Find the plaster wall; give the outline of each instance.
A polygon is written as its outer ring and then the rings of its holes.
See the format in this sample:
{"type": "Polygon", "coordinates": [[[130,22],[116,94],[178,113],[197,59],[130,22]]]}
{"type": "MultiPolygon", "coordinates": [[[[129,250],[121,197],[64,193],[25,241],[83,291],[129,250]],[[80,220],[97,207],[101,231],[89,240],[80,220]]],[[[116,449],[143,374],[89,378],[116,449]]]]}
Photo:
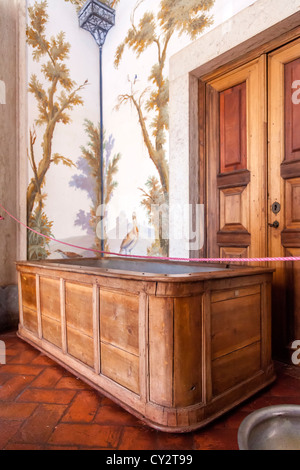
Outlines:
{"type": "MultiPolygon", "coordinates": [[[[17,128],[16,124],[17,120],[17,83],[16,79],[17,75],[16,50],[17,33],[16,18],[16,2],[13,0],[1,0],[0,5],[0,77],[1,83],[0,116],[0,202],[11,213],[16,214],[17,202],[17,128]]],[[[17,230],[15,222],[11,220],[0,210],[0,214],[4,217],[5,221],[0,221],[0,286],[5,286],[16,283],[16,271],[15,267],[16,253],[17,230]]]]}
{"type": "MultiPolygon", "coordinates": [[[[18,215],[18,143],[18,115],[17,111],[18,95],[17,87],[18,77],[17,41],[18,37],[17,2],[13,0],[1,0],[0,5],[0,202],[10,213],[18,215]]],[[[0,210],[0,215],[5,218],[0,223],[0,331],[13,327],[17,324],[18,316],[18,295],[15,262],[17,258],[17,250],[18,228],[15,222],[0,210]]]]}

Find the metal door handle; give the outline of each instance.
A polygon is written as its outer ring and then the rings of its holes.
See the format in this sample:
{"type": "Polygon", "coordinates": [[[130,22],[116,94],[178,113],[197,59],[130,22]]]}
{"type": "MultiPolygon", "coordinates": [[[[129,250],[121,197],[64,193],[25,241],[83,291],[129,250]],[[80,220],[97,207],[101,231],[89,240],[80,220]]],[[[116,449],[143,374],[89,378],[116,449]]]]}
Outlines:
{"type": "Polygon", "coordinates": [[[272,224],[268,223],[270,224],[268,224],[269,226],[274,228],[277,229],[278,229],[280,224],[278,223],[280,222],[276,221],[272,224]]]}

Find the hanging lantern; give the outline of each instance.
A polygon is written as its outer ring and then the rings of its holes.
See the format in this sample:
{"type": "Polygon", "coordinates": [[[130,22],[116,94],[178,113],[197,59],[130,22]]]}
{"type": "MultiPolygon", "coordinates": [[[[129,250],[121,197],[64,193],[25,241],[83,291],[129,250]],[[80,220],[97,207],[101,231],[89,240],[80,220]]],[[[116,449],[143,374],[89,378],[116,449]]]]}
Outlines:
{"type": "Polygon", "coordinates": [[[101,192],[100,197],[102,213],[101,214],[102,219],[101,222],[101,251],[104,252],[104,231],[103,222],[105,213],[104,208],[104,145],[103,138],[104,140],[103,119],[103,90],[102,67],[102,49],[109,31],[115,24],[115,11],[107,5],[97,0],[88,0],[81,10],[79,12],[79,24],[81,28],[89,32],[94,38],[99,48],[100,54],[100,146],[101,144],[100,153],[100,164],[101,172],[100,176],[101,186],[101,192]]]}

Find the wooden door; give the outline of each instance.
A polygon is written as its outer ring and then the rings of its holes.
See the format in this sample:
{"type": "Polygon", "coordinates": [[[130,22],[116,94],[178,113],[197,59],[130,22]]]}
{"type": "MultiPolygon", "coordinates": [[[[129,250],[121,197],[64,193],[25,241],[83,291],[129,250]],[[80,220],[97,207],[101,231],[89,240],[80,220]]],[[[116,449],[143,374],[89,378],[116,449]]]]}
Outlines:
{"type": "MultiPolygon", "coordinates": [[[[297,40],[275,51],[269,55],[269,73],[268,82],[269,104],[269,179],[268,183],[269,193],[268,205],[269,211],[269,255],[277,257],[300,257],[300,102],[299,98],[300,72],[300,40],[297,40]],[[274,210],[281,210],[277,214],[272,211],[272,206],[275,202],[280,204],[274,210]],[[270,226],[275,222],[275,227],[270,226]]],[[[291,354],[289,347],[292,342],[300,339],[300,263],[277,263],[273,286],[273,322],[274,354],[290,360],[291,354]]]]}
{"type": "MultiPolygon", "coordinates": [[[[296,40],[247,64],[206,83],[206,140],[207,190],[206,199],[207,231],[207,256],[226,258],[300,257],[300,40],[296,40]]],[[[300,339],[300,263],[277,262],[269,264],[276,269],[272,292],[272,318],[273,356],[289,362],[292,354],[289,348],[292,342],[300,339]]]]}
{"type": "Polygon", "coordinates": [[[266,84],[266,56],[261,57],[210,82],[207,85],[207,120],[206,124],[207,134],[207,251],[207,257],[236,258],[260,257],[266,255],[267,241],[266,221],[267,201],[267,165],[266,126],[267,115],[266,84]]]}

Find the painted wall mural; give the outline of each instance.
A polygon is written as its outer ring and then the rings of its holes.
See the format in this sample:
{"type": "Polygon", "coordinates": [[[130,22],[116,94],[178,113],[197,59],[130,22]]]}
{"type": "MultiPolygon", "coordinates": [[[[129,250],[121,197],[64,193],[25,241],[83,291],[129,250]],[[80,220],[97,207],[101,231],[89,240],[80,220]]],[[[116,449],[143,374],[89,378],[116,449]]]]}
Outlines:
{"type": "MultiPolygon", "coordinates": [[[[100,238],[97,232],[97,211],[100,204],[101,185],[100,150],[100,124],[96,128],[92,122],[86,119],[84,125],[87,136],[89,138],[87,146],[81,148],[82,155],[76,163],[78,171],[81,173],[73,175],[69,185],[85,192],[91,202],[91,208],[89,212],[79,210],[75,222],[75,226],[79,226],[86,231],[87,235],[93,235],[95,240],[94,244],[92,248],[101,252],[101,247],[100,238]]],[[[104,134],[104,205],[108,207],[117,184],[114,178],[118,171],[118,163],[121,157],[121,153],[112,155],[114,144],[114,140],[111,134],[107,141],[104,134]]],[[[106,233],[105,240],[104,250],[109,253],[109,246],[106,233]]],[[[98,252],[96,256],[102,256],[98,252]]]]}
{"type": "Polygon", "coordinates": [[[129,101],[135,108],[139,125],[148,154],[156,169],[156,175],[150,175],[146,183],[147,190],[142,189],[142,204],[147,210],[149,217],[149,222],[153,224],[155,229],[155,241],[148,250],[148,254],[162,256],[168,256],[169,250],[168,222],[169,216],[169,167],[166,148],[169,125],[168,105],[169,101],[169,84],[166,72],[166,65],[168,57],[168,48],[173,36],[185,34],[194,40],[213,20],[206,13],[214,5],[214,0],[195,0],[191,1],[179,0],[175,2],[171,0],[161,0],[159,11],[146,11],[136,25],[135,14],[143,1],[139,1],[134,8],[131,18],[131,25],[124,40],[118,47],[115,58],[115,66],[118,67],[123,56],[125,47],[131,48],[138,60],[148,48],[154,47],[157,58],[150,68],[148,81],[150,85],[141,92],[135,91],[136,75],[131,83],[131,92],[120,95],[118,108],[129,101]]]}
{"type": "MultiPolygon", "coordinates": [[[[220,23],[253,1],[203,0],[106,0],[102,2],[116,10],[116,25],[109,33],[103,49],[104,115],[104,137],[105,251],[160,256],[168,256],[169,155],[168,150],[169,58],[215,24],[220,23]]],[[[101,187],[100,156],[99,49],[90,34],[79,28],[77,14],[85,0],[28,0],[28,141],[29,181],[27,195],[28,225],[43,234],[86,249],[72,249],[28,232],[28,259],[81,256],[88,257],[98,256],[91,249],[100,250],[99,207],[101,187]]]]}
{"type": "MultiPolygon", "coordinates": [[[[87,81],[78,86],[70,77],[70,71],[65,62],[69,55],[70,45],[65,39],[64,31],[50,38],[46,36],[46,25],[49,17],[47,11],[47,2],[42,0],[41,4],[37,2],[33,6],[28,8],[29,22],[27,29],[27,43],[33,50],[32,54],[33,60],[41,64],[40,71],[44,82],[40,81],[36,74],[32,74],[29,83],[29,91],[35,98],[38,111],[38,117],[35,121],[35,126],[41,128],[43,135],[40,161],[36,162],[35,147],[37,136],[35,127],[31,128],[29,132],[30,138],[30,147],[28,151],[28,158],[33,175],[27,190],[27,214],[29,227],[45,236],[53,236],[52,231],[53,223],[49,220],[45,211],[45,201],[47,194],[44,190],[47,174],[51,166],[61,163],[69,167],[75,166],[72,160],[58,153],[53,153],[52,144],[56,127],[60,123],[67,126],[71,121],[70,114],[74,106],[84,105],[80,94],[81,90],[87,85],[87,81]]],[[[28,231],[28,259],[44,259],[49,255],[48,246],[48,240],[35,233],[28,231]]]]}

